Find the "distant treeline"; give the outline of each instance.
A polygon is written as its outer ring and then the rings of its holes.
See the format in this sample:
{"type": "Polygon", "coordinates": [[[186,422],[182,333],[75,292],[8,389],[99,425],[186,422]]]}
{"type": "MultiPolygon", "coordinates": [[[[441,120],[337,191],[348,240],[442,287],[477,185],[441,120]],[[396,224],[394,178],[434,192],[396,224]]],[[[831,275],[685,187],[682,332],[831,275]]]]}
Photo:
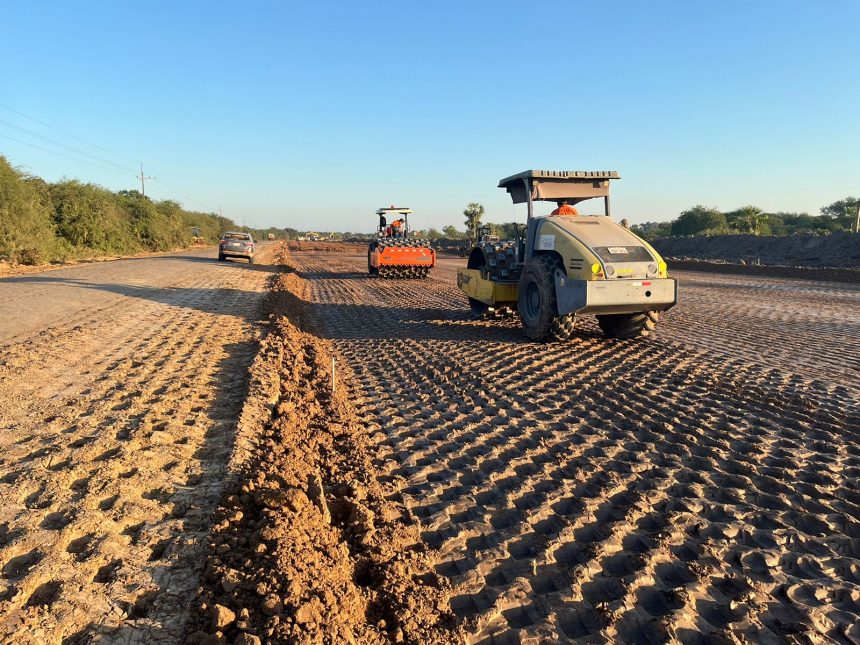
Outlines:
{"type": "MultiPolygon", "coordinates": [[[[746,206],[724,213],[717,209],[698,205],[683,212],[674,220],[636,224],[631,227],[636,233],[648,240],[662,238],[707,235],[749,234],[763,236],[786,236],[802,234],[823,235],[838,231],[852,231],[855,224],[860,199],[849,197],[821,208],[820,215],[815,216],[804,213],[790,213],[784,212],[768,213],[756,206],[746,206]]],[[[440,230],[433,228],[420,231],[414,231],[415,235],[433,240],[467,240],[470,236],[469,231],[461,231],[450,225],[440,230]]],[[[497,235],[501,239],[515,239],[517,223],[500,223],[488,222],[489,235],[497,235]]],[[[371,236],[355,233],[344,233],[344,239],[361,239],[371,236]]]]}
{"type": "Polygon", "coordinates": [[[717,209],[698,205],[683,212],[674,220],[663,222],[649,222],[632,226],[633,230],[647,240],[662,238],[705,235],[746,234],[766,236],[784,236],[800,234],[822,235],[837,231],[853,231],[860,199],[849,197],[821,208],[821,214],[815,217],[806,213],[767,212],[755,206],[745,206],[732,211],[722,212],[717,209]]]}
{"type": "Polygon", "coordinates": [[[189,211],[172,200],[154,201],[136,191],[111,191],[96,185],[67,180],[51,183],[22,172],[11,165],[6,158],[0,155],[0,261],[25,264],[36,264],[109,255],[124,255],[150,251],[171,250],[189,245],[192,240],[192,228],[196,227],[206,242],[215,243],[224,230],[238,228],[232,220],[215,214],[189,211]]]}

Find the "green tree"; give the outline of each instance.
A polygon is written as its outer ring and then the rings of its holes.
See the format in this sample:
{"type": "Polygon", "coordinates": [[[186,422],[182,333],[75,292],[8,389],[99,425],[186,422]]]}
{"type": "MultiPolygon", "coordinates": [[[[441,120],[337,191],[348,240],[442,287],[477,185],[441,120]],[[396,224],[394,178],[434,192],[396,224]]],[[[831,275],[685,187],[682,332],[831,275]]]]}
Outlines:
{"type": "Polygon", "coordinates": [[[648,222],[641,224],[636,224],[632,225],[631,230],[644,239],[648,241],[652,241],[656,239],[668,237],[672,235],[672,221],[665,222],[648,222]]]}
{"type": "Polygon", "coordinates": [[[131,253],[143,250],[131,229],[128,212],[123,208],[115,194],[101,187],[72,180],[64,180],[49,186],[54,212],[54,219],[57,233],[84,254],[131,253]]]}
{"type": "Polygon", "coordinates": [[[782,236],[787,234],[788,230],[780,213],[769,213],[767,216],[767,225],[771,235],[782,236]]]}
{"type": "Polygon", "coordinates": [[[481,219],[485,213],[485,209],[480,203],[472,202],[467,205],[463,212],[465,218],[466,232],[472,237],[481,223],[481,219]]]}
{"type": "Polygon", "coordinates": [[[698,235],[708,232],[721,232],[727,230],[727,225],[726,216],[716,209],[706,207],[701,205],[697,205],[688,210],[683,212],[672,224],[671,231],[673,236],[681,236],[698,235]]]}
{"type": "Polygon", "coordinates": [[[214,214],[187,211],[174,200],[154,201],[135,190],[111,191],[96,185],[70,180],[48,183],[37,177],[32,177],[18,171],[0,154],[0,258],[17,263],[34,264],[102,254],[125,254],[148,250],[167,250],[189,244],[191,227],[198,227],[209,242],[215,242],[223,231],[237,228],[234,221],[214,214]]]}
{"type": "Polygon", "coordinates": [[[832,219],[832,230],[854,230],[857,214],[857,210],[860,205],[860,199],[853,197],[848,197],[828,205],[821,208],[821,213],[822,217],[832,219]]]}
{"type": "Polygon", "coordinates": [[[443,237],[443,233],[436,229],[431,227],[427,232],[427,238],[431,240],[435,240],[443,237]]]}
{"type": "Polygon", "coordinates": [[[770,227],[768,222],[769,216],[761,209],[754,206],[748,205],[727,213],[726,212],[725,217],[729,228],[736,231],[744,233],[750,233],[756,235],[765,235],[770,233],[770,227]]]}
{"type": "Polygon", "coordinates": [[[132,229],[135,237],[147,250],[165,250],[178,247],[188,242],[189,233],[175,208],[175,202],[161,202],[157,204],[135,192],[130,190],[128,194],[120,197],[120,203],[129,212],[132,229]]]}
{"type": "Polygon", "coordinates": [[[490,234],[498,236],[501,240],[514,240],[516,236],[516,231],[517,223],[489,223],[490,230],[490,234]]]}
{"type": "Polygon", "coordinates": [[[460,232],[452,225],[448,225],[443,228],[442,232],[445,238],[452,239],[464,239],[464,234],[460,232]]]}

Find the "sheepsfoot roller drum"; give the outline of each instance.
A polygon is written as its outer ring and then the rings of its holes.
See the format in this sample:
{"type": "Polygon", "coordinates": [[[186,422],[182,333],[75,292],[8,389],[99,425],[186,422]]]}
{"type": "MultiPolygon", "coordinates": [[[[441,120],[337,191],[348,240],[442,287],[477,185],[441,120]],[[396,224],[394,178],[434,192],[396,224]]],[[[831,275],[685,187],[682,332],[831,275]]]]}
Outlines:
{"type": "Polygon", "coordinates": [[[523,229],[518,228],[515,241],[479,243],[470,252],[467,268],[458,270],[458,286],[467,295],[473,315],[483,315],[504,309],[517,310],[527,337],[541,341],[562,341],[573,336],[577,315],[595,314],[600,328],[608,338],[628,339],[646,336],[655,329],[660,313],[677,304],[678,281],[668,276],[666,264],[653,247],[609,217],[609,182],[620,177],[615,171],[551,171],[529,170],[501,180],[499,186],[506,189],[514,203],[528,204],[528,221],[523,229]],[[596,197],[603,197],[605,215],[581,216],[572,205],[596,197]],[[559,207],[547,216],[535,216],[533,204],[537,201],[555,201],[559,207]]]}
{"type": "Polygon", "coordinates": [[[378,209],[379,222],[376,240],[370,243],[368,249],[368,274],[382,278],[426,278],[436,262],[436,251],[430,247],[430,241],[412,236],[408,224],[408,214],[412,213],[412,209],[393,207],[378,209]],[[401,219],[392,219],[400,215],[401,219]]]}
{"type": "Polygon", "coordinates": [[[519,277],[519,269],[517,262],[515,243],[508,241],[479,241],[469,255],[467,270],[458,273],[458,286],[468,295],[472,314],[476,317],[490,318],[503,316],[513,312],[516,308],[516,284],[519,277]]]}

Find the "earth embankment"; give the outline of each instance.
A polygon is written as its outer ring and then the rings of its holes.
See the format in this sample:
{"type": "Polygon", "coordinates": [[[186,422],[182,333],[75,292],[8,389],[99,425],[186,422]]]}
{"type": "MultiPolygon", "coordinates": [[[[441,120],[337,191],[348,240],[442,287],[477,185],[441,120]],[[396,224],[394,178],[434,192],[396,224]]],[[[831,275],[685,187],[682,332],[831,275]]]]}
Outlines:
{"type": "Polygon", "coordinates": [[[860,233],[834,232],[828,235],[815,236],[811,235],[776,236],[734,235],[699,236],[663,238],[656,240],[651,244],[664,256],[684,260],[723,262],[735,264],[810,267],[821,267],[851,269],[860,267],[860,233]]]}

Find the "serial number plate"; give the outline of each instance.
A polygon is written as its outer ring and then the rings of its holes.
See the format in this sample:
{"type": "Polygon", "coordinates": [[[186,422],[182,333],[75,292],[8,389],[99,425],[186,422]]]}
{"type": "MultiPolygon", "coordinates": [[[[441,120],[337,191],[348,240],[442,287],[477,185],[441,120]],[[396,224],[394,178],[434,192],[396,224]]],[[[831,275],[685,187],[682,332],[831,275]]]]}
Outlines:
{"type": "Polygon", "coordinates": [[[608,249],[609,253],[614,254],[627,254],[628,252],[626,248],[627,247],[608,247],[608,249]]]}

